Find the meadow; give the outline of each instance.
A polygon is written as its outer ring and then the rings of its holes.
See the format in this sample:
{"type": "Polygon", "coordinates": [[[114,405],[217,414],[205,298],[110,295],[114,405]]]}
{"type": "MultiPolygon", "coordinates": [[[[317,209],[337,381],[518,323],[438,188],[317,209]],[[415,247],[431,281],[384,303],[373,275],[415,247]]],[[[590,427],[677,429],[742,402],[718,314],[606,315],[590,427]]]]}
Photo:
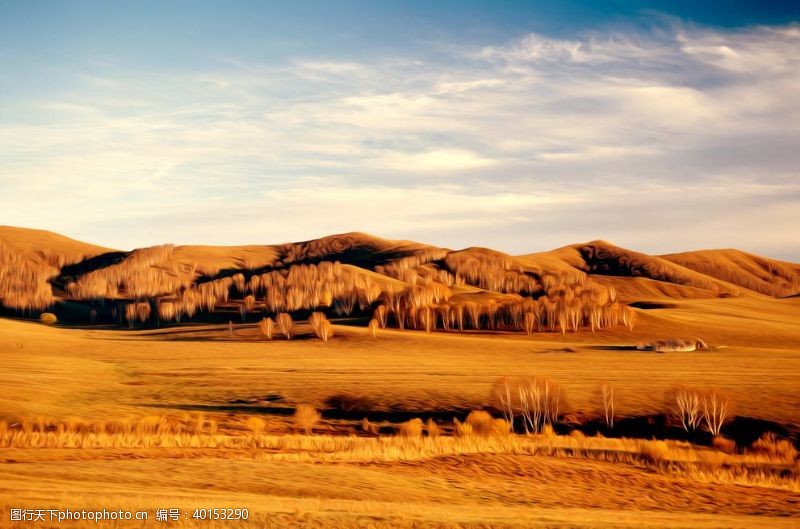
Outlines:
{"type": "MultiPolygon", "coordinates": [[[[535,435],[457,431],[452,422],[472,410],[493,409],[490,394],[494,381],[503,376],[543,376],[558,382],[564,395],[561,422],[601,419],[600,380],[614,385],[617,420],[670,413],[669,390],[679,385],[722,390],[734,401],[736,414],[796,429],[800,399],[793,380],[799,371],[797,300],[772,301],[769,323],[746,317],[763,300],[690,300],[670,309],[640,311],[637,329],[590,334],[436,333],[382,329],[376,339],[367,328],[336,323],[334,337],[327,343],[314,338],[311,327],[298,323],[294,340],[266,340],[256,324],[219,325],[193,324],[146,330],[53,327],[34,322],[0,320],[3,382],[0,386],[0,471],[4,501],[0,509],[1,526],[23,527],[8,521],[11,508],[147,509],[152,519],[135,527],[159,527],[154,518],[157,508],[180,508],[183,515],[172,527],[204,527],[211,522],[191,518],[195,508],[248,508],[249,520],[225,520],[226,527],[798,527],[800,474],[793,446],[775,439],[761,446],[706,446],[679,440],[628,439],[551,430],[535,435]],[[674,336],[691,336],[700,331],[713,350],[658,352],[636,350],[633,345],[652,336],[674,336]],[[303,404],[321,410],[322,416],[307,435],[292,414],[303,404]],[[438,423],[439,431],[404,432],[400,424],[416,417],[438,423]],[[343,395],[354,401],[350,414],[341,409],[343,395]]],[[[134,527],[128,522],[102,522],[106,527],[134,527]]]]}

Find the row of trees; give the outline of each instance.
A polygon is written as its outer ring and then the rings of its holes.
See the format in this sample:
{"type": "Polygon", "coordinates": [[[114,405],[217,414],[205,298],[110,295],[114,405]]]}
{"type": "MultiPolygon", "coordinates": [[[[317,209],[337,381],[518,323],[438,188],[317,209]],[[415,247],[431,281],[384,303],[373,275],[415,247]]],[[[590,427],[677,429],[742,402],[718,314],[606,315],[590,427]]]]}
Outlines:
{"type": "MultiPolygon", "coordinates": [[[[274,316],[309,311],[346,316],[372,314],[375,322],[370,331],[389,326],[435,331],[494,330],[524,331],[529,334],[544,331],[577,332],[582,328],[596,329],[617,325],[633,326],[633,311],[617,302],[614,290],[593,282],[583,273],[551,275],[511,268],[514,263],[509,256],[488,250],[470,249],[458,253],[428,248],[375,267],[384,277],[359,268],[331,261],[311,262],[318,256],[337,249],[328,245],[364,244],[358,237],[349,242],[338,239],[291,247],[283,262],[275,263],[276,269],[246,270],[202,281],[197,264],[185,262],[176,257],[172,244],[136,250],[122,260],[84,274],[64,286],[70,298],[100,304],[119,299],[111,312],[130,325],[177,321],[202,313],[237,310],[244,321],[252,313],[274,316]],[[488,291],[454,294],[453,285],[471,284],[488,291]]],[[[18,307],[43,309],[54,300],[48,281],[57,271],[42,280],[40,268],[15,261],[0,273],[0,293],[18,307]]],[[[321,335],[330,336],[329,322],[321,335]]],[[[15,258],[0,252],[6,262],[15,258]]]]}
{"type": "MultiPolygon", "coordinates": [[[[559,384],[547,378],[522,376],[500,378],[493,385],[490,392],[490,402],[512,426],[518,425],[527,433],[539,433],[547,426],[557,422],[562,405],[563,393],[559,384]]],[[[690,435],[702,429],[708,432],[715,437],[720,436],[723,427],[733,414],[733,402],[727,395],[715,390],[702,390],[686,387],[680,387],[668,393],[669,411],[675,422],[690,435]]],[[[615,386],[607,382],[602,382],[597,391],[602,411],[602,418],[608,431],[614,429],[617,405],[615,386]]]]}

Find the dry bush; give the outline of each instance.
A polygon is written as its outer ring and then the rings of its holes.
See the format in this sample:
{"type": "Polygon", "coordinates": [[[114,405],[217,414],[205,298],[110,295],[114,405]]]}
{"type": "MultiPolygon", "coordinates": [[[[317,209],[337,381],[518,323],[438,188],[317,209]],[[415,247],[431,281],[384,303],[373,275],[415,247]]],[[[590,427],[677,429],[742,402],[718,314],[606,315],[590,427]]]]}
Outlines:
{"type": "Polygon", "coordinates": [[[736,444],[734,440],[725,437],[721,435],[718,435],[713,438],[712,442],[712,446],[716,449],[726,454],[731,454],[735,453],[736,449],[736,444]]]}
{"type": "Polygon", "coordinates": [[[246,422],[246,427],[252,434],[256,436],[260,436],[265,431],[266,427],[266,423],[262,418],[258,417],[249,417],[246,422]]]}
{"type": "Polygon", "coordinates": [[[42,324],[49,325],[53,325],[57,323],[57,318],[54,313],[45,312],[40,315],[40,321],[42,324]]]}
{"type": "Polygon", "coordinates": [[[282,334],[289,340],[293,339],[294,333],[294,323],[291,316],[287,313],[279,313],[278,317],[278,324],[282,334]]]}
{"type": "Polygon", "coordinates": [[[669,454],[669,447],[665,441],[656,440],[648,441],[642,440],[638,442],[638,452],[646,461],[653,464],[657,464],[667,459],[669,454]]]}
{"type": "Polygon", "coordinates": [[[462,423],[456,418],[453,419],[454,432],[457,437],[471,437],[474,433],[472,425],[468,423],[462,423]]]}
{"type": "Polygon", "coordinates": [[[366,396],[349,393],[338,393],[326,399],[326,405],[341,412],[345,415],[349,415],[355,412],[364,413],[371,411],[374,406],[373,402],[366,396]]]}
{"type": "Polygon", "coordinates": [[[378,435],[380,430],[380,426],[374,423],[371,423],[367,417],[362,419],[361,427],[362,431],[376,435],[378,435]]]}
{"type": "Polygon", "coordinates": [[[540,434],[544,436],[545,437],[553,437],[557,435],[552,425],[553,424],[545,424],[541,429],[540,434]]]}
{"type": "Polygon", "coordinates": [[[421,438],[424,428],[423,421],[419,418],[414,418],[402,423],[398,427],[398,435],[402,437],[414,439],[421,438]]]}
{"type": "Polygon", "coordinates": [[[798,457],[798,452],[790,440],[780,438],[772,432],[766,432],[747,450],[751,453],[765,455],[771,459],[783,462],[789,464],[793,463],[798,457]]]}
{"type": "Polygon", "coordinates": [[[494,418],[488,412],[481,410],[473,410],[467,417],[465,423],[470,426],[474,434],[480,436],[499,436],[508,435],[511,429],[509,422],[501,418],[494,418]]]}
{"type": "Polygon", "coordinates": [[[439,437],[441,434],[441,429],[437,423],[430,417],[426,422],[425,427],[428,437],[435,438],[439,437]]]}
{"type": "Polygon", "coordinates": [[[272,319],[268,317],[264,317],[259,323],[259,328],[261,332],[266,338],[268,340],[272,340],[274,332],[275,323],[272,319]]]}
{"type": "Polygon", "coordinates": [[[488,412],[481,410],[475,410],[470,412],[465,421],[468,424],[472,427],[472,431],[477,435],[489,436],[493,434],[494,418],[488,412]]]}
{"type": "Polygon", "coordinates": [[[295,412],[293,416],[293,421],[296,428],[303,430],[306,434],[310,434],[313,430],[314,426],[318,423],[321,418],[321,414],[312,406],[305,404],[299,404],[296,408],[295,412]]]}
{"type": "Polygon", "coordinates": [[[315,335],[326,343],[333,335],[333,330],[331,325],[324,313],[320,312],[313,312],[309,318],[309,322],[315,335]]]}

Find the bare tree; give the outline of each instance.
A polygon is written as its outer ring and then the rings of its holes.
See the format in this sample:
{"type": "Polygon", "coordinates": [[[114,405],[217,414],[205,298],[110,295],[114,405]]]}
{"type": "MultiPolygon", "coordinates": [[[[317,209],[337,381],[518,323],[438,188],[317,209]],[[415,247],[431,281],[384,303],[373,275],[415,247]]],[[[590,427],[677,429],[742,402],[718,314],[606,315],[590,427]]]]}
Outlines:
{"type": "Polygon", "coordinates": [[[513,429],[514,418],[519,415],[526,433],[538,433],[547,425],[557,422],[560,408],[562,395],[560,386],[555,382],[546,378],[520,377],[505,377],[498,380],[493,386],[491,395],[496,407],[501,410],[505,419],[513,429]]]}
{"type": "Polygon", "coordinates": [[[268,340],[272,340],[274,331],[275,323],[271,318],[265,316],[259,323],[259,327],[262,333],[268,340]]]}
{"type": "Polygon", "coordinates": [[[326,343],[333,334],[332,326],[323,312],[313,312],[308,321],[316,336],[326,343]]]}
{"type": "Polygon", "coordinates": [[[513,394],[513,380],[509,377],[502,377],[496,381],[492,387],[490,397],[493,404],[502,414],[506,421],[513,425],[515,415],[514,411],[513,394]]]}
{"type": "Polygon", "coordinates": [[[278,315],[278,324],[281,331],[287,339],[291,340],[294,335],[294,323],[290,315],[290,314],[284,312],[278,315]]]}
{"type": "Polygon", "coordinates": [[[714,436],[719,436],[721,432],[722,427],[732,413],[732,404],[729,398],[716,391],[711,390],[702,394],[702,414],[706,429],[714,436]]]}
{"type": "Polygon", "coordinates": [[[370,333],[372,337],[376,338],[378,333],[379,324],[377,319],[374,318],[369,321],[368,328],[370,333]]]}
{"type": "Polygon", "coordinates": [[[673,399],[674,401],[674,412],[686,432],[691,433],[695,431],[700,425],[702,417],[701,397],[699,391],[684,387],[680,387],[675,391],[673,399]]]}
{"type": "Polygon", "coordinates": [[[615,390],[614,386],[607,382],[603,382],[600,389],[603,403],[605,422],[608,430],[612,430],[614,426],[615,408],[615,390]]]}

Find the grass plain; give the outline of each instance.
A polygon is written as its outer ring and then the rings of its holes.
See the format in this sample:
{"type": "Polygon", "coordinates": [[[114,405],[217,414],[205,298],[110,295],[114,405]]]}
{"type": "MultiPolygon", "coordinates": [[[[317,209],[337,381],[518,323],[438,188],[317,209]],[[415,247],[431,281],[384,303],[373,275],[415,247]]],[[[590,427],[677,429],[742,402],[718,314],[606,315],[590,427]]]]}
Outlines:
{"type": "Polygon", "coordinates": [[[215,524],[186,518],[170,524],[175,527],[696,527],[799,527],[800,485],[797,462],[734,454],[674,441],[625,440],[563,435],[513,436],[495,439],[373,437],[362,433],[355,422],[325,417],[310,437],[294,432],[288,413],[299,403],[323,407],[330,396],[344,393],[366,397],[375,411],[446,415],[487,406],[490,386],[501,375],[548,376],[564,387],[568,413],[598,414],[598,381],[609,381],[617,388],[619,416],[637,416],[665,412],[665,392],[679,384],[725,391],[735,402],[736,414],[792,425],[800,423],[796,378],[800,370],[800,303],[798,299],[731,298],[678,300],[667,309],[638,310],[636,328],[587,334],[435,333],[384,330],[374,339],[365,328],[339,324],[330,343],[305,338],[310,331],[300,324],[298,339],[265,342],[254,324],[228,325],[186,325],[150,330],[48,327],[34,322],[0,320],[0,409],[7,431],[25,429],[29,436],[0,447],[0,526],[24,527],[8,521],[10,508],[143,509],[150,511],[149,522],[103,522],[101,527],[160,527],[153,518],[156,508],[248,507],[250,520],[215,524]],[[174,435],[158,434],[153,442],[112,432],[91,438],[91,429],[113,432],[111,425],[160,420],[197,425],[174,435]],[[674,337],[701,338],[713,346],[709,351],[654,353],[632,349],[638,341],[674,337]],[[70,431],[85,423],[88,432],[70,437],[70,431]]]}

